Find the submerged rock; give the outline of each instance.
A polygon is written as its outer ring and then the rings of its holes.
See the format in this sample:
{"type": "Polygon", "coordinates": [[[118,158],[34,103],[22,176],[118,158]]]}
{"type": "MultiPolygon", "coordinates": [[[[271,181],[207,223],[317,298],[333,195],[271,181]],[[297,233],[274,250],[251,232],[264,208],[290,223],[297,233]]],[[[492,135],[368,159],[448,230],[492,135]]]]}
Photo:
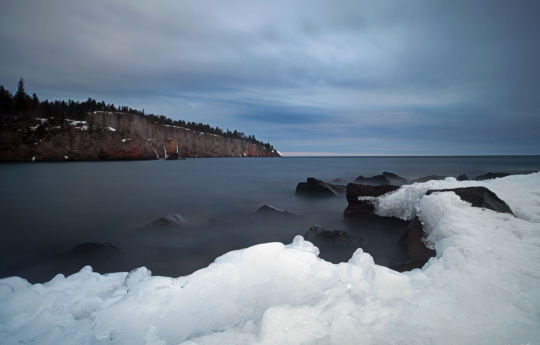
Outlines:
{"type": "Polygon", "coordinates": [[[494,172],[489,172],[476,177],[475,176],[474,180],[479,181],[497,178],[500,178],[505,177],[511,175],[508,173],[503,173],[499,172],[493,173],[494,172]]]}
{"type": "Polygon", "coordinates": [[[362,240],[356,236],[349,233],[345,231],[339,230],[327,230],[322,227],[318,226],[312,226],[304,235],[305,239],[315,244],[323,242],[326,243],[340,243],[350,245],[355,247],[361,244],[362,240]]]}
{"type": "Polygon", "coordinates": [[[435,192],[453,192],[459,196],[462,200],[471,203],[475,207],[490,209],[498,212],[507,213],[513,214],[509,206],[494,193],[485,187],[478,186],[476,187],[467,187],[450,189],[430,190],[426,192],[426,195],[429,195],[435,192]]]}
{"type": "Polygon", "coordinates": [[[427,176],[421,177],[411,181],[411,183],[420,183],[429,181],[434,180],[443,180],[447,177],[445,176],[434,175],[431,175],[427,176]]]}
{"type": "Polygon", "coordinates": [[[77,257],[99,257],[103,258],[117,256],[122,254],[120,250],[111,242],[87,242],[76,245],[71,251],[70,254],[77,257]]]}
{"type": "Polygon", "coordinates": [[[153,221],[145,226],[144,228],[149,227],[168,227],[175,226],[179,227],[184,225],[188,223],[187,222],[183,216],[179,214],[172,214],[160,218],[153,221]]]}
{"type": "Polygon", "coordinates": [[[358,176],[355,181],[362,184],[375,185],[400,185],[408,183],[408,180],[402,177],[390,172],[385,171],[381,175],[377,175],[370,177],[358,176]]]}
{"type": "Polygon", "coordinates": [[[375,207],[374,204],[375,198],[385,194],[399,189],[399,186],[389,185],[382,185],[378,186],[349,183],[346,188],[346,197],[348,202],[348,206],[343,213],[347,217],[372,215],[375,207]]]}
{"type": "Polygon", "coordinates": [[[312,177],[308,177],[306,182],[301,182],[297,184],[296,191],[296,196],[311,197],[330,197],[337,196],[345,192],[345,187],[340,185],[334,185],[312,177]]]}
{"type": "Polygon", "coordinates": [[[254,213],[257,215],[272,216],[284,216],[291,217],[298,216],[298,215],[292,212],[282,209],[266,204],[257,209],[258,210],[254,213]]]}

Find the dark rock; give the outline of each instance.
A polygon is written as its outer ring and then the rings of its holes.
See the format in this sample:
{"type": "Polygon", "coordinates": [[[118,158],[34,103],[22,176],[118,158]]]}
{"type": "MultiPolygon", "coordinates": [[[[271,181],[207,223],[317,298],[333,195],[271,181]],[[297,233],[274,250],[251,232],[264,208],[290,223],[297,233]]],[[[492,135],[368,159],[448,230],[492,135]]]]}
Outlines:
{"type": "Polygon", "coordinates": [[[183,216],[179,214],[172,214],[160,218],[153,221],[145,226],[146,227],[179,227],[185,225],[187,222],[183,216]]]}
{"type": "Polygon", "coordinates": [[[314,178],[312,177],[308,177],[306,182],[301,182],[297,184],[296,191],[296,196],[311,197],[330,197],[337,196],[345,191],[345,186],[331,184],[314,178]]]}
{"type": "Polygon", "coordinates": [[[374,210],[373,200],[369,200],[399,189],[399,186],[389,185],[382,185],[378,186],[349,183],[346,188],[346,197],[348,202],[348,206],[344,212],[345,217],[372,215],[374,210]],[[365,200],[359,200],[358,197],[369,197],[365,200]]]}
{"type": "Polygon", "coordinates": [[[70,253],[71,254],[78,257],[99,257],[103,258],[116,256],[121,255],[121,251],[113,244],[109,242],[85,242],[87,243],[82,243],[74,247],[70,253]]]}
{"type": "Polygon", "coordinates": [[[427,248],[423,240],[425,235],[422,224],[416,216],[408,225],[407,231],[403,238],[403,241],[406,245],[407,250],[406,253],[406,262],[404,263],[394,265],[390,268],[401,272],[411,270],[415,268],[422,268],[428,260],[437,254],[434,250],[427,248]]]}
{"type": "Polygon", "coordinates": [[[390,172],[385,171],[381,174],[385,177],[393,184],[399,185],[408,183],[408,181],[406,178],[402,177],[390,172]]]}
{"type": "Polygon", "coordinates": [[[312,226],[304,235],[305,239],[313,243],[325,242],[326,243],[341,243],[353,246],[357,246],[361,242],[360,238],[345,231],[339,230],[327,230],[321,227],[317,226],[312,226]]]}
{"type": "Polygon", "coordinates": [[[434,175],[431,175],[427,176],[421,177],[411,181],[411,183],[420,183],[429,181],[434,180],[443,180],[447,177],[445,176],[434,175]]]}
{"type": "Polygon", "coordinates": [[[490,172],[487,173],[479,176],[478,176],[473,180],[479,181],[497,178],[500,178],[505,177],[511,175],[508,173],[504,173],[498,172],[496,173],[490,172]]]}
{"type": "Polygon", "coordinates": [[[479,187],[468,187],[451,189],[431,190],[427,191],[425,195],[429,195],[435,192],[453,192],[459,196],[462,200],[471,203],[475,207],[485,208],[493,210],[498,212],[507,213],[513,214],[509,206],[494,193],[487,188],[478,186],[479,187]]]}
{"type": "Polygon", "coordinates": [[[400,185],[404,184],[408,182],[405,178],[399,176],[393,173],[384,171],[381,175],[376,175],[371,177],[367,177],[361,176],[357,177],[355,181],[362,184],[375,185],[400,185]]]}
{"type": "Polygon", "coordinates": [[[413,218],[408,225],[407,240],[407,258],[409,262],[418,262],[423,261],[424,263],[432,257],[435,256],[435,251],[431,249],[427,248],[423,240],[424,235],[423,226],[418,217],[413,218]]]}
{"type": "Polygon", "coordinates": [[[294,213],[289,211],[277,208],[271,205],[264,205],[257,209],[258,210],[254,213],[257,215],[272,216],[280,216],[293,217],[298,215],[294,213]]]}
{"type": "Polygon", "coordinates": [[[463,181],[470,180],[468,176],[466,174],[463,174],[459,175],[456,179],[459,181],[463,181]]]}
{"type": "Polygon", "coordinates": [[[363,246],[363,239],[357,236],[341,230],[327,230],[318,226],[313,226],[304,234],[304,238],[312,243],[319,248],[321,258],[334,262],[338,262],[347,261],[352,255],[356,249],[363,246]]]}

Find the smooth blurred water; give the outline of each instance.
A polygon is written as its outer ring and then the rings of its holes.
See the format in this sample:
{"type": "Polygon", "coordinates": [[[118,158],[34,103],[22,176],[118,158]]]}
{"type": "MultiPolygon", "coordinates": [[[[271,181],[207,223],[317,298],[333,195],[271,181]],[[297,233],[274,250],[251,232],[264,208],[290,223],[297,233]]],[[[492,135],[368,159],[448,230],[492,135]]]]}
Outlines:
{"type": "MultiPolygon", "coordinates": [[[[359,175],[372,176],[387,170],[410,179],[431,174],[453,176],[465,173],[472,177],[488,172],[520,172],[540,169],[540,156],[484,157],[345,157],[193,159],[174,161],[92,162],[43,163],[29,164],[0,164],[0,276],[17,273],[19,268],[37,259],[68,251],[78,243],[93,241],[99,242],[108,241],[121,242],[132,234],[134,230],[159,217],[174,213],[181,213],[193,227],[211,222],[224,234],[230,233],[238,238],[249,229],[249,224],[239,227],[230,221],[247,216],[264,204],[271,204],[306,216],[306,224],[320,225],[333,229],[343,227],[342,211],[347,206],[344,198],[313,203],[297,199],[294,194],[296,184],[310,176],[328,180],[339,178],[351,181],[359,175]]],[[[308,229],[304,227],[281,234],[277,239],[286,241],[296,233],[302,234],[308,229]]],[[[251,243],[273,238],[253,233],[251,243]]],[[[213,244],[201,242],[196,247],[202,248],[213,244]]]]}

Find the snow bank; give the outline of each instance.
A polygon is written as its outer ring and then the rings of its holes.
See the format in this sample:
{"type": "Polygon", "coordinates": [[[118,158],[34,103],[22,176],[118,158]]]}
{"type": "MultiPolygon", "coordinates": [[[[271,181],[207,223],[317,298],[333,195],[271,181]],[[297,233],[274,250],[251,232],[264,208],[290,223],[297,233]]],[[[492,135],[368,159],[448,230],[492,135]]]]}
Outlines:
{"type": "Polygon", "coordinates": [[[382,199],[377,208],[379,213],[399,215],[404,218],[419,215],[438,254],[422,270],[400,273],[374,264],[372,257],[358,248],[348,263],[332,264],[318,258],[318,249],[297,235],[292,244],[268,243],[225,254],[208,267],[185,277],[176,278],[152,277],[148,269],[140,268],[129,273],[97,274],[87,267],[67,278],[59,275],[48,283],[31,285],[23,279],[14,277],[0,280],[0,338],[3,344],[31,343],[46,344],[384,344],[536,344],[540,338],[540,173],[481,182],[433,181],[407,186],[382,199]],[[517,216],[472,207],[450,191],[423,196],[422,190],[470,185],[485,185],[507,202],[517,216]]]}

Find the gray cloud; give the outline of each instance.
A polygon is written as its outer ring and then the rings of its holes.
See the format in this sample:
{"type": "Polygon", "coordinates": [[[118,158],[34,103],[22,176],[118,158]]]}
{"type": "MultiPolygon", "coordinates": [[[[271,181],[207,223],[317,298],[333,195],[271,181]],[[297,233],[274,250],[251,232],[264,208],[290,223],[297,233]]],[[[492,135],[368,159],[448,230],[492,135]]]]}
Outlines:
{"type": "Polygon", "coordinates": [[[82,1],[52,0],[46,2],[19,0],[0,3],[0,42],[4,48],[0,58],[0,83],[13,90],[20,75],[26,78],[28,89],[50,98],[97,98],[189,120],[209,122],[224,128],[236,128],[273,142],[282,151],[371,152],[408,154],[467,153],[539,153],[540,141],[540,48],[538,44],[540,3],[536,1],[458,1],[444,2],[422,1],[275,1],[271,2],[229,1],[82,1]]]}

